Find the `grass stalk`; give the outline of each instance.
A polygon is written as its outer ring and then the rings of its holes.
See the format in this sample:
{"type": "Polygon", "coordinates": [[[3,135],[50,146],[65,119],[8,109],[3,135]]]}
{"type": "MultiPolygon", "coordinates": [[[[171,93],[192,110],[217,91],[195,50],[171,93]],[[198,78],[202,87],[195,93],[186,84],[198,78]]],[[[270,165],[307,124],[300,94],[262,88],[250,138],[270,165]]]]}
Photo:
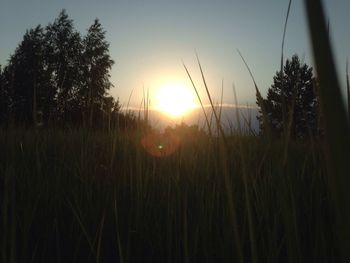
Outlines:
{"type": "Polygon", "coordinates": [[[284,51],[285,39],[287,27],[290,11],[292,0],[289,0],[289,2],[286,15],[284,26],[283,34],[282,39],[281,49],[281,53],[280,70],[282,82],[281,80],[282,103],[282,117],[283,129],[285,136],[287,132],[287,127],[286,123],[287,118],[285,97],[284,92],[284,69],[283,71],[284,63],[284,51]]]}
{"type": "Polygon", "coordinates": [[[212,135],[211,130],[211,125],[210,125],[208,117],[201,99],[195,84],[194,83],[194,82],[191,75],[188,70],[185,64],[183,62],[183,65],[190,80],[197,96],[199,102],[201,106],[205,119],[206,123],[207,123],[208,131],[210,136],[212,135]]]}
{"type": "Polygon", "coordinates": [[[129,107],[131,98],[133,94],[134,89],[133,88],[129,96],[127,104],[126,109],[127,114],[129,114],[129,107]]]}
{"type": "Polygon", "coordinates": [[[99,227],[97,237],[97,246],[96,251],[97,263],[101,262],[100,261],[101,253],[101,246],[103,233],[103,229],[105,220],[105,210],[102,215],[102,216],[99,227]]]}
{"type": "Polygon", "coordinates": [[[236,90],[234,83],[233,83],[232,87],[233,89],[234,98],[235,108],[236,121],[237,123],[239,136],[240,135],[242,134],[242,131],[239,113],[240,113],[238,106],[238,102],[236,90]]]}
{"type": "Polygon", "coordinates": [[[349,74],[348,65],[349,67],[348,59],[347,57],[346,68],[346,77],[347,93],[347,108],[348,118],[350,121],[350,87],[349,74]]]}
{"type": "MultiPolygon", "coordinates": [[[[117,243],[119,258],[119,262],[124,263],[123,251],[121,239],[120,233],[120,229],[118,217],[118,214],[117,201],[115,196],[114,201],[114,215],[116,230],[117,243]]],[[[116,196],[116,193],[113,194],[116,196]]]]}
{"type": "Polygon", "coordinates": [[[223,93],[224,87],[224,82],[222,79],[221,93],[219,112],[219,123],[221,123],[222,112],[223,100],[223,95],[224,91],[223,93]]]}
{"type": "Polygon", "coordinates": [[[96,252],[94,248],[94,245],[89,235],[87,230],[82,221],[81,218],[79,211],[79,207],[75,208],[74,207],[70,200],[67,199],[67,202],[74,216],[77,221],[79,226],[80,226],[81,230],[85,237],[90,247],[90,251],[94,256],[97,260],[98,258],[96,252]]]}
{"type": "Polygon", "coordinates": [[[324,116],[326,138],[328,173],[337,216],[337,222],[340,245],[344,262],[350,262],[350,255],[349,251],[350,243],[350,208],[349,210],[350,197],[349,190],[350,186],[349,167],[350,155],[349,151],[350,147],[350,136],[349,123],[347,120],[346,111],[342,99],[340,85],[337,76],[329,36],[327,29],[323,7],[320,0],[305,0],[307,15],[313,50],[314,59],[318,75],[320,85],[319,90],[322,112],[324,116]]]}
{"type": "Polygon", "coordinates": [[[197,53],[196,56],[197,60],[201,75],[206,92],[212,109],[212,111],[214,115],[218,129],[219,129],[220,134],[225,141],[225,135],[222,127],[218,116],[215,109],[210,93],[207,85],[206,81],[201,64],[197,53]]]}
{"type": "Polygon", "coordinates": [[[243,56],[241,52],[237,49],[237,51],[245,65],[247,69],[254,84],[255,89],[258,102],[261,106],[262,113],[263,117],[263,125],[269,139],[271,134],[268,120],[267,113],[264,100],[261,94],[254,77],[251,70],[243,56]]]}

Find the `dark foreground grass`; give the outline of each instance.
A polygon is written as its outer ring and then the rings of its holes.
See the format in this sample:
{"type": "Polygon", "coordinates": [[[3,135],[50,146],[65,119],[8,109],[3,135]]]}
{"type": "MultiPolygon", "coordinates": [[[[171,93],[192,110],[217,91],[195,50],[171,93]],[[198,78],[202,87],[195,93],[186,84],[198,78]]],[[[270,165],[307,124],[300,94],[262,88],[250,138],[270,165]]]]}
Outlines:
{"type": "Polygon", "coordinates": [[[0,204],[1,262],[195,262],[249,262],[254,258],[260,262],[335,262],[339,260],[333,212],[330,202],[324,155],[319,143],[292,143],[289,148],[287,165],[283,165],[283,143],[268,144],[256,137],[226,137],[226,151],[209,137],[182,138],[180,146],[173,155],[161,158],[150,156],[141,145],[142,134],[89,133],[82,131],[31,131],[9,130],[0,132],[0,204]],[[249,212],[246,202],[249,198],[249,212]],[[233,190],[228,196],[227,189],[233,190]]]}

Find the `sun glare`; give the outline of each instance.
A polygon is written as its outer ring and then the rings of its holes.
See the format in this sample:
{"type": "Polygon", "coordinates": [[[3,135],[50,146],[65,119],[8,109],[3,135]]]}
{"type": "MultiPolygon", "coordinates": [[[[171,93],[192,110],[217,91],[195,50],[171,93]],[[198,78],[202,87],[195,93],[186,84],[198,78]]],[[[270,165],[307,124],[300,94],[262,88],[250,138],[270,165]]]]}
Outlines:
{"type": "Polygon", "coordinates": [[[171,117],[178,117],[183,115],[191,109],[195,107],[195,101],[191,89],[183,85],[165,85],[160,87],[156,95],[156,108],[160,111],[165,113],[171,117]]]}

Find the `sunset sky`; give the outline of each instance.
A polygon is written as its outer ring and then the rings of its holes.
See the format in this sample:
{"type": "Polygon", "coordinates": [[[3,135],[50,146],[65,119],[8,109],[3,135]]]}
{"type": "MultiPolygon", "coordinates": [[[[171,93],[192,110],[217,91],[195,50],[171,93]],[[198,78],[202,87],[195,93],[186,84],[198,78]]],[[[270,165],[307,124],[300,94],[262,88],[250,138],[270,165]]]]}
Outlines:
{"type": "MultiPolygon", "coordinates": [[[[187,65],[197,83],[201,83],[195,53],[199,55],[214,100],[219,101],[222,80],[224,80],[224,103],[233,103],[232,83],[235,83],[240,103],[255,105],[255,94],[251,80],[236,50],[240,50],[249,64],[264,96],[272,82],[272,78],[279,66],[280,61],[281,41],[288,0],[175,0],[131,0],[127,1],[107,0],[33,0],[29,1],[9,0],[0,0],[0,64],[4,65],[22,38],[26,30],[39,24],[45,26],[54,20],[64,7],[78,30],[84,34],[95,18],[99,18],[107,34],[107,39],[110,44],[110,55],[116,61],[110,76],[115,87],[111,91],[112,95],[119,98],[125,105],[132,90],[134,89],[131,105],[138,107],[142,97],[142,87],[149,89],[151,95],[160,87],[169,84],[191,86],[181,61],[187,65]]],[[[333,0],[325,1],[338,68],[344,86],[346,57],[350,55],[350,0],[333,0]]],[[[302,0],[294,0],[292,6],[286,37],[285,58],[297,53],[308,64],[312,61],[302,0]]]]}

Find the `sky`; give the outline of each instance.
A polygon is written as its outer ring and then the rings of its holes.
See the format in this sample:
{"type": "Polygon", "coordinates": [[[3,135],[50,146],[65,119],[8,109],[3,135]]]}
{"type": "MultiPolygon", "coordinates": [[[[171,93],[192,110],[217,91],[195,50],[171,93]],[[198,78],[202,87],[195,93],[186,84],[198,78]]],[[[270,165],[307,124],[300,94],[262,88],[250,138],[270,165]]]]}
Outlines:
{"type": "MultiPolygon", "coordinates": [[[[224,103],[234,103],[232,85],[236,86],[239,104],[255,105],[255,93],[253,84],[245,67],[237,52],[238,48],[250,66],[261,92],[265,96],[272,83],[273,77],[280,66],[281,43],[284,23],[289,0],[123,0],[0,0],[0,64],[4,65],[22,39],[25,31],[39,24],[45,26],[56,18],[62,9],[66,9],[69,16],[74,22],[76,29],[84,35],[97,16],[106,32],[106,37],[110,45],[110,54],[115,63],[111,71],[111,81],[115,87],[110,90],[110,94],[119,99],[122,104],[126,105],[131,94],[130,106],[139,107],[144,89],[149,90],[151,102],[158,88],[165,85],[182,85],[191,87],[191,83],[183,67],[183,62],[187,66],[204,99],[205,95],[196,58],[197,52],[214,101],[220,101],[222,83],[224,88],[224,103]]],[[[345,91],[345,70],[346,60],[350,53],[350,35],[348,26],[350,25],[350,0],[330,0],[324,2],[330,25],[330,31],[340,80],[345,91]]],[[[297,54],[308,64],[313,65],[303,0],[293,0],[285,42],[285,59],[297,54]]]]}

